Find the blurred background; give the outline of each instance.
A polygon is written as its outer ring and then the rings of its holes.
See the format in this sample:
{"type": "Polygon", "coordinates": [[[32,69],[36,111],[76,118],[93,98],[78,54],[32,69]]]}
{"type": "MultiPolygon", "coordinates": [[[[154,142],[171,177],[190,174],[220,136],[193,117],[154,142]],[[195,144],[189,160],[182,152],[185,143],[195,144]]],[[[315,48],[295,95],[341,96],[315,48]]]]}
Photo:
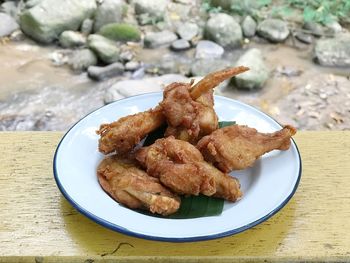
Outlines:
{"type": "Polygon", "coordinates": [[[304,130],[350,130],[350,0],[202,0],[128,0],[21,0],[17,1],[0,1],[0,130],[66,130],[78,120],[95,109],[119,99],[133,95],[162,90],[164,86],[175,81],[189,81],[193,78],[197,80],[210,72],[236,65],[250,66],[250,71],[222,84],[215,90],[216,94],[236,99],[252,105],[269,114],[282,123],[288,123],[304,130]]]}

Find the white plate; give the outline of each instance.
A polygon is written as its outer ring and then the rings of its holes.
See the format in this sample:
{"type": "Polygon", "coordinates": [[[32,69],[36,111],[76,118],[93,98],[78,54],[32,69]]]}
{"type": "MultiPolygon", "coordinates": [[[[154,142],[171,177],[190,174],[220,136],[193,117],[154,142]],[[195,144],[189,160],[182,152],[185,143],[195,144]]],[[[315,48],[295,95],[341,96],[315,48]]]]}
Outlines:
{"type": "MultiPolygon", "coordinates": [[[[124,207],[120,205],[106,194],[99,185],[96,175],[97,166],[104,156],[97,151],[99,136],[94,132],[99,128],[100,124],[115,121],[121,117],[143,111],[155,106],[162,98],[162,93],[150,93],[120,100],[103,107],[86,116],[71,128],[65,135],[58,146],[54,158],[54,174],[57,185],[67,200],[80,212],[94,221],[108,228],[126,234],[147,239],[177,242],[207,240],[226,236],[238,233],[250,228],[266,220],[276,213],[290,200],[297,188],[301,175],[301,164],[300,155],[294,140],[289,150],[285,151],[274,151],[263,156],[251,169],[231,173],[240,180],[244,195],[242,199],[236,203],[225,202],[224,209],[221,215],[191,219],[170,219],[148,216],[124,207]]],[[[262,132],[271,132],[281,129],[280,125],[270,117],[254,108],[240,102],[220,96],[215,96],[215,108],[220,120],[233,120],[240,124],[245,124],[262,132]]]]}

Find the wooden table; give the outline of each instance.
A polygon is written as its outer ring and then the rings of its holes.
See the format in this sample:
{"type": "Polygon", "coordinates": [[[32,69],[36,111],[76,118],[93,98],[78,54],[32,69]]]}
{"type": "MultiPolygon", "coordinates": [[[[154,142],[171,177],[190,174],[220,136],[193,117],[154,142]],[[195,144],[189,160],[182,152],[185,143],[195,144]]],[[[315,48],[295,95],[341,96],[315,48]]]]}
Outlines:
{"type": "Polygon", "coordinates": [[[149,241],[126,236],[104,228],[81,215],[68,203],[60,193],[53,178],[52,159],[55,148],[63,134],[59,132],[0,132],[0,262],[91,262],[110,261],[118,258],[118,262],[153,261],[160,261],[171,258],[171,262],[183,261],[188,262],[213,262],[290,261],[350,261],[350,131],[345,132],[299,132],[295,139],[301,152],[303,164],[303,172],[300,185],[294,197],[280,212],[267,221],[251,229],[237,235],[211,241],[188,243],[172,243],[149,241]]]}

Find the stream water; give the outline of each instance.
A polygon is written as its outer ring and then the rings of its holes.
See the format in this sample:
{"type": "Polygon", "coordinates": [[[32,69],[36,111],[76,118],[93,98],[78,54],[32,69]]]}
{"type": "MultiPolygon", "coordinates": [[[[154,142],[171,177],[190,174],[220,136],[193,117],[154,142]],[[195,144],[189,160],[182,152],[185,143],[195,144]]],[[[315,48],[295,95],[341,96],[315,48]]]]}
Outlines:
{"type": "MultiPolygon", "coordinates": [[[[103,105],[103,94],[111,85],[121,79],[128,78],[126,76],[109,79],[105,81],[97,82],[90,80],[85,73],[78,74],[73,72],[66,66],[55,66],[52,60],[57,54],[57,47],[39,46],[29,40],[17,42],[0,43],[0,57],[2,64],[0,71],[0,130],[66,130],[86,114],[103,105]]],[[[314,124],[310,126],[308,122],[301,125],[295,117],[298,109],[291,109],[295,104],[295,100],[307,100],[312,101],[312,96],[319,97],[318,91],[314,91],[310,96],[303,96],[305,87],[312,85],[321,79],[327,79],[332,75],[336,82],[341,84],[338,93],[339,97],[345,98],[350,97],[349,69],[326,68],[315,65],[312,61],[312,51],[306,46],[300,49],[285,45],[255,44],[249,44],[249,47],[257,47],[262,50],[268,66],[271,70],[271,76],[263,89],[252,92],[238,90],[231,87],[222,90],[223,95],[240,100],[255,106],[272,115],[279,120],[293,123],[301,128],[308,129],[324,129],[328,127],[322,124],[318,126],[314,124]]],[[[142,61],[149,62],[160,60],[164,54],[169,53],[168,49],[146,50],[139,49],[137,57],[142,61]]],[[[350,127],[346,117],[342,123],[341,129],[350,127]]],[[[181,56],[192,56],[189,52],[181,54],[175,54],[181,56]]],[[[345,114],[347,105],[343,105],[345,114]]],[[[327,85],[323,88],[327,89],[327,85]]]]}

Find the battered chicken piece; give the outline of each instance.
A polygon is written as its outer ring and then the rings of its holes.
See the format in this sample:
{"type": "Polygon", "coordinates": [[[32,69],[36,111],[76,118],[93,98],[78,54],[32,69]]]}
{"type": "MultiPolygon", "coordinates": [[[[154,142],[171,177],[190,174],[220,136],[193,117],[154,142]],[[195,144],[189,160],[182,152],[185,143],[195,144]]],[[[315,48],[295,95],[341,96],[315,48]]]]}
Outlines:
{"type": "Polygon", "coordinates": [[[180,208],[180,198],[162,186],[157,178],[151,177],[145,172],[137,167],[137,165],[132,161],[114,156],[115,157],[108,157],[102,161],[98,167],[97,174],[99,182],[104,190],[117,201],[132,209],[144,209],[162,215],[169,215],[174,213],[180,208]]]}
{"type": "Polygon", "coordinates": [[[164,122],[164,117],[162,113],[162,110],[159,106],[154,109],[121,118],[113,123],[107,124],[102,124],[97,132],[101,137],[99,140],[99,150],[101,153],[108,154],[114,152],[116,152],[121,155],[126,154],[132,150],[147,134],[156,129],[160,127],[164,122]]]}
{"type": "Polygon", "coordinates": [[[166,138],[158,139],[153,145],[139,149],[136,153],[136,158],[143,166],[147,168],[147,173],[150,175],[160,179],[161,183],[176,193],[188,195],[197,195],[201,193],[208,196],[214,196],[223,198],[231,201],[235,201],[240,198],[242,194],[240,190],[240,186],[238,180],[228,175],[223,173],[211,165],[205,162],[201,154],[196,147],[185,141],[175,139],[172,135],[166,138]]]}
{"type": "Polygon", "coordinates": [[[211,134],[202,138],[198,143],[197,147],[201,152],[206,160],[214,165],[224,172],[230,172],[233,170],[240,170],[252,166],[253,164],[259,157],[268,152],[276,149],[281,150],[285,150],[289,149],[291,142],[290,138],[296,133],[296,129],[294,127],[287,125],[282,130],[272,133],[260,133],[255,129],[247,126],[233,125],[216,130],[211,134]]]}
{"type": "Polygon", "coordinates": [[[195,85],[192,88],[192,83],[187,84],[183,83],[174,83],[166,87],[164,91],[164,98],[161,105],[168,124],[165,136],[173,135],[178,139],[188,141],[194,144],[202,137],[209,134],[218,128],[218,119],[213,107],[214,107],[213,90],[219,83],[233,76],[248,70],[246,67],[238,67],[223,70],[209,74],[195,85]]]}

